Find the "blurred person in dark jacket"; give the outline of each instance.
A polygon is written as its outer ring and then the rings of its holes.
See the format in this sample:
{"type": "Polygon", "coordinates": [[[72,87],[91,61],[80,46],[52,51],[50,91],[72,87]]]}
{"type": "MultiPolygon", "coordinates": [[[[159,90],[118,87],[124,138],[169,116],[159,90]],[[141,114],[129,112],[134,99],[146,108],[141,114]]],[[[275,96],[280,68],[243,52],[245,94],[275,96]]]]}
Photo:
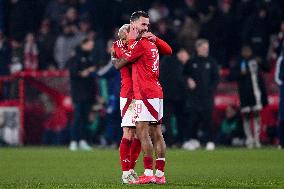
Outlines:
{"type": "Polygon", "coordinates": [[[273,40],[271,44],[272,46],[272,51],[270,57],[269,57],[271,62],[274,63],[277,61],[277,60],[281,55],[284,42],[284,20],[282,20],[280,25],[280,29],[277,35],[274,40],[273,40]]]}
{"type": "Polygon", "coordinates": [[[38,29],[38,27],[42,18],[43,12],[44,7],[42,5],[42,1],[36,0],[27,0],[29,1],[21,0],[11,0],[10,2],[9,0],[8,14],[8,18],[7,22],[9,26],[9,37],[10,37],[16,40],[20,41],[24,40],[27,33],[31,32],[35,33],[38,29]]]}
{"type": "Polygon", "coordinates": [[[161,62],[160,69],[160,80],[163,87],[164,93],[164,105],[165,109],[163,122],[165,126],[165,140],[168,145],[174,145],[175,143],[182,144],[184,141],[184,134],[185,120],[184,107],[186,95],[186,87],[183,76],[183,69],[185,64],[186,64],[190,57],[189,53],[183,48],[180,48],[175,56],[169,57],[164,58],[161,62]],[[174,115],[176,121],[177,131],[177,135],[173,132],[173,128],[172,121],[174,115]]]}
{"type": "Polygon", "coordinates": [[[186,16],[182,27],[177,37],[179,44],[184,44],[186,48],[187,49],[188,49],[190,53],[193,53],[195,49],[195,43],[198,37],[200,29],[200,24],[191,16],[186,16]]]}
{"type": "Polygon", "coordinates": [[[214,92],[218,83],[219,79],[218,67],[216,61],[209,56],[209,41],[205,39],[197,39],[195,48],[196,46],[197,55],[185,64],[183,73],[186,79],[187,85],[187,90],[186,113],[189,118],[187,127],[188,129],[186,133],[189,141],[185,143],[183,147],[187,149],[193,150],[199,147],[199,142],[195,140],[198,138],[198,131],[200,128],[203,132],[203,139],[206,144],[206,150],[215,150],[215,145],[213,141],[212,124],[212,113],[214,105],[214,92]]]}
{"type": "Polygon", "coordinates": [[[282,51],[278,59],[277,60],[275,74],[275,82],[279,85],[280,89],[280,94],[279,111],[279,121],[278,130],[278,134],[280,141],[280,149],[284,149],[284,82],[283,84],[284,80],[284,42],[282,45],[282,51]]]}
{"type": "Polygon", "coordinates": [[[96,93],[95,83],[94,79],[91,74],[91,73],[95,71],[95,68],[92,55],[92,50],[94,47],[94,43],[92,39],[87,39],[82,40],[80,47],[77,48],[75,54],[69,61],[68,68],[69,66],[71,89],[71,94],[74,107],[74,121],[71,127],[71,140],[69,148],[70,150],[74,151],[78,149],[78,140],[79,142],[79,148],[86,150],[92,150],[91,146],[88,145],[87,140],[88,133],[87,132],[87,128],[89,123],[88,118],[91,110],[91,106],[93,105],[96,93]]]}
{"type": "Polygon", "coordinates": [[[9,66],[11,62],[12,51],[10,46],[8,42],[4,36],[3,32],[0,29],[0,76],[10,75],[9,74],[9,66]]]}
{"type": "Polygon", "coordinates": [[[232,105],[228,105],[225,111],[225,117],[220,126],[219,131],[216,138],[216,143],[219,144],[228,146],[232,145],[236,146],[237,145],[243,145],[243,143],[241,138],[243,138],[243,133],[241,116],[240,115],[239,110],[236,106],[232,105]]]}
{"type": "Polygon", "coordinates": [[[46,17],[51,20],[51,22],[55,24],[57,26],[59,26],[61,22],[68,7],[66,0],[53,0],[48,3],[48,4],[45,11],[45,17],[46,17]]]}
{"type": "Polygon", "coordinates": [[[63,27],[63,32],[57,37],[54,48],[54,58],[57,64],[57,67],[60,69],[64,69],[66,66],[66,62],[68,61],[72,54],[73,49],[78,45],[80,44],[81,40],[82,40],[80,36],[76,31],[77,30],[76,26],[71,24],[72,25],[68,24],[64,26],[63,27]]]}
{"type": "Polygon", "coordinates": [[[267,95],[265,84],[262,74],[262,71],[269,71],[270,67],[266,62],[262,62],[261,59],[254,55],[251,47],[247,45],[244,45],[241,50],[241,56],[235,65],[232,69],[228,79],[237,81],[241,105],[241,112],[243,115],[243,124],[244,130],[246,137],[246,144],[248,148],[257,147],[261,147],[259,136],[260,132],[260,111],[268,104],[267,95]],[[250,120],[252,117],[254,124],[254,133],[252,133],[250,125],[250,120]]]}
{"type": "MultiPolygon", "coordinates": [[[[120,92],[120,74],[113,65],[111,59],[109,59],[106,65],[102,66],[96,73],[97,76],[101,78],[105,78],[107,81],[107,89],[108,99],[106,99],[106,113],[105,132],[105,136],[107,144],[113,147],[118,145],[119,144],[122,134],[121,128],[116,125],[120,125],[121,121],[120,112],[119,98],[120,92]]],[[[113,42],[113,40],[109,40],[107,43],[106,53],[107,53],[110,58],[111,56],[113,42]]]]}
{"type": "Polygon", "coordinates": [[[51,27],[50,22],[48,19],[44,19],[41,23],[41,24],[38,37],[39,58],[39,69],[41,70],[45,70],[53,68],[56,68],[55,62],[53,58],[53,49],[55,42],[56,37],[55,36],[51,30],[51,27]]]}
{"type": "MultiPolygon", "coordinates": [[[[10,74],[10,69],[12,54],[12,50],[9,44],[1,30],[0,31],[0,76],[6,76],[10,74]]],[[[4,82],[5,83],[1,83],[0,88],[0,98],[4,98],[3,99],[10,97],[9,92],[9,84],[4,82]]]]}
{"type": "Polygon", "coordinates": [[[234,49],[236,49],[235,44],[236,37],[235,34],[235,27],[234,23],[235,23],[232,7],[232,0],[219,0],[217,8],[212,13],[212,15],[209,20],[203,23],[201,27],[200,36],[198,37],[206,38],[210,41],[211,47],[210,54],[216,59],[218,63],[224,67],[228,67],[229,59],[232,54],[234,49]]]}
{"type": "Polygon", "coordinates": [[[77,9],[73,7],[70,7],[66,10],[65,14],[62,19],[61,24],[61,25],[65,26],[63,25],[71,25],[75,26],[78,31],[78,23],[79,21],[77,9]]]}
{"type": "Polygon", "coordinates": [[[269,44],[269,22],[267,12],[267,10],[265,6],[260,6],[257,10],[255,14],[251,15],[247,20],[244,25],[242,33],[243,43],[248,44],[250,45],[255,55],[265,60],[266,58],[267,53],[269,44]]]}
{"type": "Polygon", "coordinates": [[[4,13],[6,13],[4,8],[6,8],[6,4],[4,0],[0,0],[0,30],[2,30],[2,32],[5,28],[5,20],[6,14],[4,13]]]}

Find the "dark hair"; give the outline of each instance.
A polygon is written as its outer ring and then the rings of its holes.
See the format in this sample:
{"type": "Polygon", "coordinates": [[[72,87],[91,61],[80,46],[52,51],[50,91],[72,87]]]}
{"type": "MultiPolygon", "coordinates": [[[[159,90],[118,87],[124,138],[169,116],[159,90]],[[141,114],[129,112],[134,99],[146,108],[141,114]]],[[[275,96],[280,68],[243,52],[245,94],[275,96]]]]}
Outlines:
{"type": "Polygon", "coordinates": [[[149,18],[148,12],[147,14],[145,11],[135,11],[137,12],[133,12],[130,18],[130,22],[132,22],[140,18],[141,17],[149,18]]]}

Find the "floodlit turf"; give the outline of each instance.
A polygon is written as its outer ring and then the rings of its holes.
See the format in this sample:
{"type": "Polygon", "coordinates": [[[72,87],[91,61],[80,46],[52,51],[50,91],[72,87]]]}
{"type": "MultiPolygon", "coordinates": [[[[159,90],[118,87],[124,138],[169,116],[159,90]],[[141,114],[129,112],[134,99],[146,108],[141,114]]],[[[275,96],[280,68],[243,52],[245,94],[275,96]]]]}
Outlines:
{"type": "MultiPolygon", "coordinates": [[[[0,188],[101,188],[106,188],[110,189],[115,188],[272,188],[284,188],[284,151],[273,149],[250,150],[244,149],[220,149],[211,152],[200,150],[192,152],[180,150],[169,150],[167,156],[166,174],[168,183],[164,186],[153,185],[153,184],[141,186],[131,186],[121,185],[120,180],[121,175],[117,150],[110,150],[96,149],[91,152],[71,152],[64,148],[54,148],[38,147],[30,148],[24,147],[22,148],[0,148],[0,188]]],[[[137,170],[140,174],[142,171],[142,163],[139,159],[137,170]]]]}

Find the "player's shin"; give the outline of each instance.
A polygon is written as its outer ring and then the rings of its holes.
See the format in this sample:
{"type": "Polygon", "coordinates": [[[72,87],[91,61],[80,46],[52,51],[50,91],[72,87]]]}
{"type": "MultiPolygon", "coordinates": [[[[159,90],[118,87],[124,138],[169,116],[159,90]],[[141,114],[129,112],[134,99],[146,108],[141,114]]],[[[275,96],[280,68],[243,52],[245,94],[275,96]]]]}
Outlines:
{"type": "Polygon", "coordinates": [[[153,176],[153,157],[152,159],[153,151],[153,145],[151,139],[149,135],[149,122],[138,122],[136,126],[136,132],[138,137],[141,142],[141,146],[144,154],[143,162],[145,171],[144,170],[144,175],[149,176],[153,176]]]}
{"type": "Polygon", "coordinates": [[[130,156],[129,158],[130,147],[131,141],[125,138],[122,138],[119,149],[120,155],[120,162],[123,173],[124,175],[129,174],[130,156]]]}
{"type": "Polygon", "coordinates": [[[138,158],[140,154],[141,148],[141,143],[139,139],[138,138],[134,138],[131,143],[130,152],[130,164],[129,168],[132,169],[134,169],[138,158]]]}

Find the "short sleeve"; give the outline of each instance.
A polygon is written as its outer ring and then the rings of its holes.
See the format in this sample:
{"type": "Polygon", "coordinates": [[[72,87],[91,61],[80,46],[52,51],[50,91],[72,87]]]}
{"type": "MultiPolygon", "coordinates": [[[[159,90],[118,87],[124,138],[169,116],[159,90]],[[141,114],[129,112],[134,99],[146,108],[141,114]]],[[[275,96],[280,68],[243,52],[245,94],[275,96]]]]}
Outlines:
{"type": "Polygon", "coordinates": [[[113,58],[121,58],[122,56],[126,51],[125,47],[121,42],[120,45],[116,44],[119,42],[116,42],[115,44],[114,42],[113,49],[113,58]]]}

